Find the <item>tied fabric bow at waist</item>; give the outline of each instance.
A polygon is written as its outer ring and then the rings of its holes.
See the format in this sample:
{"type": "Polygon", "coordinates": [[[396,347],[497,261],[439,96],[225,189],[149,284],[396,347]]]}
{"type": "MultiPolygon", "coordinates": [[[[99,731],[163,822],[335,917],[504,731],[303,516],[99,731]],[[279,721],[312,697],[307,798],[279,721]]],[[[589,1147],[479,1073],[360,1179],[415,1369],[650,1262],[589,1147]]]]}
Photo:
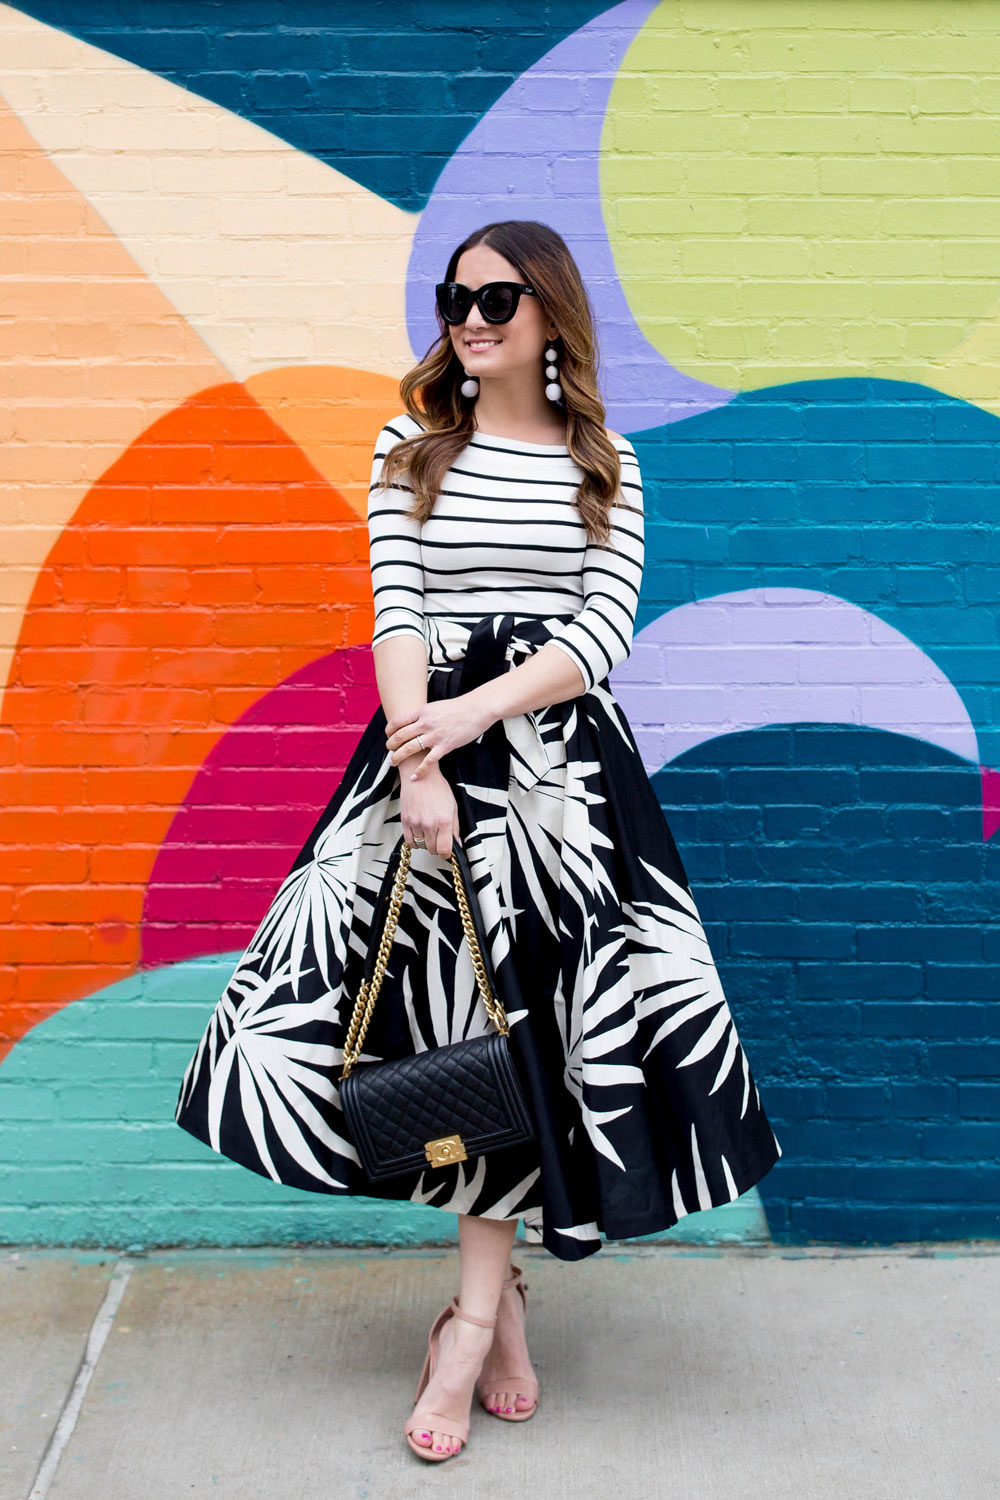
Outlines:
{"type": "MultiPolygon", "coordinates": [[[[506,795],[509,774],[522,793],[529,791],[551,771],[553,764],[536,722],[536,711],[500,719],[469,744],[442,757],[442,769],[450,761],[460,780],[493,787],[506,795]]],[[[430,665],[428,681],[428,701],[464,694],[512,669],[508,654],[512,644],[515,650],[523,645],[527,656],[551,638],[554,620],[528,619],[516,621],[512,614],[485,616],[473,626],[466,643],[464,657],[454,662],[430,665]]]]}

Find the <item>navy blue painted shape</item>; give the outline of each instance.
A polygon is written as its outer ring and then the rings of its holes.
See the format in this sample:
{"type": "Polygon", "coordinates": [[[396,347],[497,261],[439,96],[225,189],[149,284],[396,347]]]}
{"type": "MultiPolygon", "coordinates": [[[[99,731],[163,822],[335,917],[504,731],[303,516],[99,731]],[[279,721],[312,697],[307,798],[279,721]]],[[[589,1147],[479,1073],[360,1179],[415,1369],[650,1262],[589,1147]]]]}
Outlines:
{"type": "Polygon", "coordinates": [[[1000,1235],[1000,945],[990,946],[1000,906],[1000,846],[982,843],[979,779],[975,768],[924,743],[875,731],[813,725],[768,729],[720,738],[685,755],[652,779],[678,842],[761,1095],[785,1154],[758,1185],[774,1238],[789,1244],[821,1239],[853,1243],[1000,1235]]]}
{"type": "Polygon", "coordinates": [[[298,149],[309,152],[401,208],[422,209],[443,166],[475,124],[512,82],[561,40],[607,8],[607,0],[504,0],[504,4],[442,0],[244,0],[145,0],[139,5],[116,0],[28,0],[17,9],[172,81],[266,128],[298,149]]]}

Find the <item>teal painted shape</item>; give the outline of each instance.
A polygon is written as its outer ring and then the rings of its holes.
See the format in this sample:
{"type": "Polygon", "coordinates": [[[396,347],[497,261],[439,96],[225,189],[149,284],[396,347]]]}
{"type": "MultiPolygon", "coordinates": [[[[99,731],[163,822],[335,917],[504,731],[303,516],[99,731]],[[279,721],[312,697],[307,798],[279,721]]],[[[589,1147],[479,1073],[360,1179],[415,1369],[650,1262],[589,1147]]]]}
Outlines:
{"type": "Polygon", "coordinates": [[[0,1238],[4,1243],[127,1246],[181,1244],[230,1246],[296,1242],[401,1245],[450,1242],[456,1237],[457,1220],[426,1206],[305,1193],[270,1181],[216,1154],[175,1125],[174,1110],[182,1072],[240,955],[236,954],[183,963],[135,976],[64,1008],[27,1033],[0,1066],[0,1117],[5,1145],[0,1173],[0,1238]]]}
{"type": "MultiPolygon", "coordinates": [[[[0,1066],[0,1129],[4,1143],[0,1171],[0,1243],[131,1248],[158,1245],[374,1244],[393,1246],[453,1243],[457,1238],[457,1217],[425,1205],[308,1193],[277,1184],[218,1155],[175,1125],[174,1110],[182,1073],[240,955],[234,954],[181,963],[132,977],[62,1009],[27,1033],[0,1066]]],[[[687,1218],[667,1234],[650,1238],[712,1242],[770,1238],[756,1188],[732,1205],[687,1218]]]]}
{"type": "Polygon", "coordinates": [[[404,210],[421,211],[443,165],[506,89],[557,43],[606,9],[606,0],[561,0],[557,6],[539,6],[535,0],[477,0],[471,7],[448,0],[386,0],[360,7],[352,0],[245,0],[239,5],[206,6],[201,0],[147,0],[140,6],[122,4],[122,0],[20,0],[17,9],[175,83],[265,128],[299,150],[313,155],[404,210]]]}
{"type": "Polygon", "coordinates": [[[891,625],[915,644],[954,685],[976,730],[981,763],[1000,768],[1000,646],[996,602],[1000,594],[1000,532],[996,526],[997,478],[1000,473],[1000,420],[993,414],[927,386],[867,377],[789,383],[742,394],[721,408],[642,433],[629,433],[641,464],[648,516],[646,570],[636,624],[637,633],[671,609],[695,599],[748,590],[800,588],[845,599],[891,625]]]}

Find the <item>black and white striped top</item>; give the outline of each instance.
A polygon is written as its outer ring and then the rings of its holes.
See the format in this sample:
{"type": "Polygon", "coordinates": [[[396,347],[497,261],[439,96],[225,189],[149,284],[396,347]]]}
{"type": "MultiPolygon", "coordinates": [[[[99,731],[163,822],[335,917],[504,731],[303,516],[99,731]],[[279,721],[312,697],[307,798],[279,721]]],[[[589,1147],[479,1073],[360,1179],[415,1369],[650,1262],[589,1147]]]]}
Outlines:
{"type": "Polygon", "coordinates": [[[632,512],[616,502],[610,511],[612,551],[590,542],[573,499],[583,474],[564,445],[543,445],[476,433],[446,474],[431,517],[421,525],[405,513],[411,501],[405,473],[392,489],[375,488],[386,455],[397,442],[422,430],[406,412],[387,423],[376,440],[369,495],[368,523],[375,618],[372,645],[406,633],[426,639],[425,618],[444,617],[474,622],[486,614],[510,613],[520,617],[574,614],[575,618],[559,625],[551,639],[577,663],[589,690],[629,656],[644,562],[644,525],[640,469],[633,447],[626,438],[612,438],[622,463],[621,500],[641,508],[632,512]]]}

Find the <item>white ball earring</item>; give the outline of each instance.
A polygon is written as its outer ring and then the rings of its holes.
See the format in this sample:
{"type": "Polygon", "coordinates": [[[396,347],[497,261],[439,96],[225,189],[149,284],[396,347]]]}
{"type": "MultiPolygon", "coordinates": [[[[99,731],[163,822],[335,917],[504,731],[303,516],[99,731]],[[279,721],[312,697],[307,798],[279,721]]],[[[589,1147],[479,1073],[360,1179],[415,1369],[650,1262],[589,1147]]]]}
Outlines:
{"type": "Polygon", "coordinates": [[[562,386],[558,383],[558,368],[557,364],[558,352],[554,347],[550,346],[545,350],[544,358],[546,362],[545,374],[547,381],[545,392],[547,398],[554,402],[560,401],[563,397],[562,386]]]}
{"type": "Polygon", "coordinates": [[[468,398],[476,397],[479,392],[479,383],[478,378],[469,376],[469,372],[462,367],[467,378],[461,383],[460,390],[462,395],[468,398]]]}

